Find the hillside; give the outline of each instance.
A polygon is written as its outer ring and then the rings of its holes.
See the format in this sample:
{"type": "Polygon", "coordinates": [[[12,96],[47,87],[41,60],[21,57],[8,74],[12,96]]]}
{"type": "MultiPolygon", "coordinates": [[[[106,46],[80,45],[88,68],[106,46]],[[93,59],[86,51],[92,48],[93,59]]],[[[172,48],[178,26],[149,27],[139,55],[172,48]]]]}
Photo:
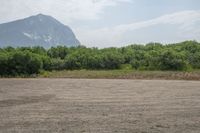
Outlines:
{"type": "Polygon", "coordinates": [[[81,43],[77,40],[75,35],[71,29],[67,26],[61,23],[55,19],[53,17],[41,14],[38,14],[38,15],[15,21],[7,23],[1,24],[0,25],[0,47],[11,46],[15,47],[24,46],[32,46],[39,45],[44,47],[47,48],[58,45],[73,46],[81,45],[79,44],[81,43]]]}

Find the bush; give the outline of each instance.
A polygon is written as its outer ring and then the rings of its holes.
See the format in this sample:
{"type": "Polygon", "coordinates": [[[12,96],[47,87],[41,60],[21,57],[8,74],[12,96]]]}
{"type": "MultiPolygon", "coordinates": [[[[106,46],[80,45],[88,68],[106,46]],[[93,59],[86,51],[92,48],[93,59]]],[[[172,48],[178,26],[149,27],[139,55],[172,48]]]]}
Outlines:
{"type": "Polygon", "coordinates": [[[103,69],[119,69],[120,67],[120,65],[124,64],[124,60],[123,55],[122,55],[118,52],[111,51],[109,52],[104,52],[102,55],[102,64],[103,62],[102,66],[105,68],[103,69]]]}
{"type": "Polygon", "coordinates": [[[0,75],[7,75],[8,73],[8,69],[9,71],[8,66],[8,59],[9,57],[7,53],[0,53],[0,75]]]}
{"type": "Polygon", "coordinates": [[[175,52],[176,51],[170,50],[166,50],[168,51],[164,51],[159,57],[159,68],[162,70],[187,70],[189,66],[188,67],[189,63],[185,60],[185,58],[184,54],[175,52]]]}
{"type": "Polygon", "coordinates": [[[13,75],[26,75],[35,74],[39,73],[39,71],[42,67],[42,61],[40,57],[38,56],[40,55],[35,54],[25,51],[26,52],[16,51],[18,52],[10,53],[10,55],[8,59],[8,74],[13,75]]]}
{"type": "Polygon", "coordinates": [[[195,52],[197,53],[189,53],[188,56],[188,60],[192,67],[196,69],[200,69],[200,52],[195,52]]]}
{"type": "Polygon", "coordinates": [[[65,64],[64,60],[58,59],[60,58],[56,59],[55,58],[51,59],[50,63],[48,67],[50,67],[47,69],[52,70],[61,70],[65,69],[65,64]]]}

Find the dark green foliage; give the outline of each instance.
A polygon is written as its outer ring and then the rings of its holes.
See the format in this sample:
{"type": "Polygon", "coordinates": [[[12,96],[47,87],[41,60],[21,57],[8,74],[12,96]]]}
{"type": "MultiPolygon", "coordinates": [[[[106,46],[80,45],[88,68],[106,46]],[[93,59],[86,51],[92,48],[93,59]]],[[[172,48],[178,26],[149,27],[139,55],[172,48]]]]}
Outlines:
{"type": "Polygon", "coordinates": [[[5,52],[0,54],[0,74],[3,75],[14,75],[12,76],[22,75],[37,74],[42,67],[43,64],[41,59],[39,55],[32,53],[28,51],[14,51],[12,52],[5,52]]]}
{"type": "Polygon", "coordinates": [[[101,66],[103,69],[116,69],[120,68],[120,65],[125,63],[125,61],[122,53],[117,50],[119,49],[113,48],[109,48],[101,50],[101,53],[100,51],[102,59],[101,66]]]}
{"type": "Polygon", "coordinates": [[[11,54],[8,60],[8,66],[9,70],[11,69],[12,71],[9,71],[9,74],[14,75],[26,74],[30,74],[39,73],[39,71],[42,67],[42,61],[39,56],[39,55],[34,54],[30,52],[24,52],[18,51],[16,52],[11,54]]]}
{"type": "Polygon", "coordinates": [[[0,49],[0,76],[6,76],[13,75],[11,76],[36,74],[40,72],[40,70],[45,70],[49,71],[54,70],[61,70],[68,69],[66,70],[83,69],[125,69],[148,70],[175,70],[184,71],[192,68],[195,69],[200,69],[200,44],[195,41],[186,41],[184,42],[175,44],[163,45],[159,43],[150,43],[146,45],[132,45],[120,48],[106,48],[102,49],[94,48],[88,48],[84,46],[74,47],[68,48],[63,46],[53,47],[47,50],[42,47],[24,47],[16,48],[8,47],[0,49]]]}
{"type": "MultiPolygon", "coordinates": [[[[197,52],[193,53],[189,53],[188,56],[188,60],[190,64],[191,64],[193,68],[198,69],[200,69],[200,52],[197,52]]],[[[199,49],[199,51],[200,51],[200,50],[199,49]]]]}
{"type": "Polygon", "coordinates": [[[57,46],[59,47],[54,47],[50,48],[47,52],[48,56],[52,58],[58,58],[63,59],[67,56],[68,52],[68,48],[63,46],[57,46]]]}
{"type": "Polygon", "coordinates": [[[52,59],[50,57],[46,56],[40,56],[41,59],[43,64],[43,69],[46,70],[52,70],[52,59]]]}
{"type": "Polygon", "coordinates": [[[48,70],[61,70],[65,69],[64,66],[64,60],[58,59],[60,58],[56,59],[54,58],[52,59],[51,60],[49,65],[49,69],[45,69],[48,70]]]}
{"type": "Polygon", "coordinates": [[[187,70],[187,67],[188,63],[185,58],[185,55],[182,53],[178,53],[173,50],[168,50],[164,51],[160,54],[159,59],[159,66],[161,70],[187,70]]]}
{"type": "Polygon", "coordinates": [[[8,73],[8,59],[9,57],[7,53],[5,53],[1,52],[0,55],[0,75],[7,75],[8,73]]]}

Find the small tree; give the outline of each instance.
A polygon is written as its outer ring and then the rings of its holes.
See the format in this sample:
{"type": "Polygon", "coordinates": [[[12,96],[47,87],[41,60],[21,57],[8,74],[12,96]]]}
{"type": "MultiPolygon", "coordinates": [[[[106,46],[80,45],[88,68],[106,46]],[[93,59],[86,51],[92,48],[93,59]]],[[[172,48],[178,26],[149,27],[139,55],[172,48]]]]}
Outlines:
{"type": "Polygon", "coordinates": [[[183,53],[179,53],[174,51],[170,49],[169,50],[163,51],[159,57],[159,64],[158,64],[160,69],[163,70],[187,70],[188,68],[188,64],[189,64],[185,59],[185,57],[183,53]]]}

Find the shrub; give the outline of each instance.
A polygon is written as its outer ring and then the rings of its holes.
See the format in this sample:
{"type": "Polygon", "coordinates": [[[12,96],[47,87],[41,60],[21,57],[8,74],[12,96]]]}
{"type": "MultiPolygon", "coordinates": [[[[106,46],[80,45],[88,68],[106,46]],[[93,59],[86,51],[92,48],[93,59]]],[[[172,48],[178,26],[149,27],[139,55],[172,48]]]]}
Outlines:
{"type": "Polygon", "coordinates": [[[25,74],[23,75],[35,74],[39,73],[39,71],[42,67],[42,61],[40,57],[38,56],[40,55],[34,54],[30,52],[24,51],[26,52],[16,51],[18,52],[10,53],[10,55],[8,59],[8,74],[14,75],[18,75],[25,74]]]}
{"type": "Polygon", "coordinates": [[[163,52],[159,57],[159,68],[162,70],[187,70],[189,66],[188,65],[189,63],[185,60],[185,56],[181,53],[178,53],[172,50],[167,50],[163,52]]]}

